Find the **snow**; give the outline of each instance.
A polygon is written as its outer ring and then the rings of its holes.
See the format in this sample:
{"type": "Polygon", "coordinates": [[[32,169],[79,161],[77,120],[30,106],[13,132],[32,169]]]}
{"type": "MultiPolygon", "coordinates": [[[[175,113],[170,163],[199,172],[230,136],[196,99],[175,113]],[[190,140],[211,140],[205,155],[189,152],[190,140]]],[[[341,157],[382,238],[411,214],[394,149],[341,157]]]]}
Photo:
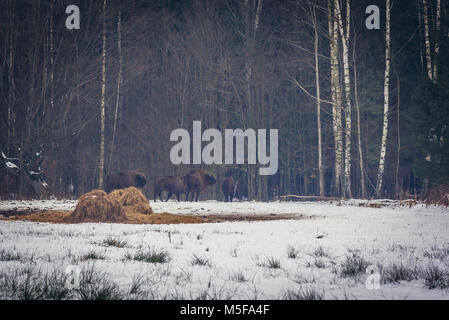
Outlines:
{"type": "MultiPolygon", "coordinates": [[[[449,209],[442,207],[427,207],[422,204],[410,207],[400,206],[398,202],[386,200],[371,201],[352,200],[338,203],[318,202],[241,202],[225,203],[216,201],[188,202],[149,202],[154,211],[196,215],[231,214],[235,215],[290,214],[306,217],[301,219],[248,222],[236,222],[172,225],[84,224],[64,225],[15,221],[0,221],[0,250],[12,250],[26,257],[32,255],[31,261],[0,261],[0,271],[31,265],[46,270],[56,267],[64,269],[74,263],[80,267],[94,265],[122,288],[128,288],[134,276],[145,275],[152,279],[151,289],[155,298],[174,297],[195,298],[207,289],[210,297],[241,299],[281,299],[287,291],[308,288],[323,292],[326,299],[449,299],[448,289],[428,289],[422,276],[410,281],[382,283],[379,290],[370,290],[365,285],[366,274],[357,277],[343,277],[339,271],[349,250],[358,250],[358,254],[371,264],[382,268],[394,265],[416,266],[424,270],[427,266],[436,264],[449,272],[449,254],[441,259],[429,258],[425,253],[441,247],[449,248],[449,209]],[[149,247],[167,251],[171,257],[169,263],[157,264],[126,260],[124,256],[149,247]],[[103,247],[98,244],[110,236],[127,242],[127,248],[103,247]],[[105,260],[83,261],[79,258],[92,250],[105,256],[105,260]],[[192,265],[193,255],[206,258],[209,262],[209,266],[192,265]],[[270,258],[280,261],[280,268],[269,268],[267,263],[270,258]],[[297,252],[296,258],[288,258],[288,247],[293,247],[297,252]],[[370,203],[384,204],[380,209],[362,206],[370,203]],[[240,272],[247,281],[240,282],[235,279],[240,272]],[[319,250],[326,252],[320,256],[319,250]]],[[[30,201],[0,201],[0,210],[33,209],[73,210],[77,201],[63,200],[34,200],[30,201]]]]}
{"type": "Polygon", "coordinates": [[[8,168],[15,169],[19,169],[17,165],[16,165],[11,162],[8,161],[5,163],[8,168]]]}

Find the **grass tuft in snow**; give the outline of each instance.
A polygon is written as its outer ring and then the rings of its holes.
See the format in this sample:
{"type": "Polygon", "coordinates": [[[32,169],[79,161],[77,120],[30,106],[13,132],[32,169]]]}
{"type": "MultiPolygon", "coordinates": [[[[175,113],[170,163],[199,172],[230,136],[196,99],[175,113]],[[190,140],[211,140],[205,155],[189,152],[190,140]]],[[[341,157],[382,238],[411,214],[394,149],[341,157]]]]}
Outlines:
{"type": "Polygon", "coordinates": [[[426,268],[422,270],[422,275],[425,281],[425,286],[429,289],[448,289],[449,287],[449,271],[441,269],[441,268],[436,265],[432,264],[431,264],[426,267],[426,268]]]}
{"type": "Polygon", "coordinates": [[[330,258],[330,253],[325,249],[321,246],[318,247],[313,250],[312,255],[317,258],[330,258]]]}
{"type": "Polygon", "coordinates": [[[166,250],[162,249],[155,249],[150,247],[146,250],[140,250],[134,255],[127,253],[125,256],[125,260],[131,260],[150,263],[166,263],[170,261],[170,256],[168,252],[166,250]]]}
{"type": "Polygon", "coordinates": [[[296,259],[299,255],[300,251],[295,248],[294,247],[290,245],[291,246],[288,246],[287,250],[287,254],[288,258],[292,259],[296,259]]]}
{"type": "Polygon", "coordinates": [[[82,261],[91,260],[104,260],[105,258],[106,257],[102,254],[92,250],[80,257],[81,262],[82,261]]]}
{"type": "Polygon", "coordinates": [[[23,258],[19,253],[14,251],[10,249],[0,249],[0,261],[22,261],[23,259],[23,258]]]}
{"type": "Polygon", "coordinates": [[[280,259],[272,257],[266,259],[265,263],[264,263],[261,265],[269,268],[272,269],[279,269],[281,268],[281,264],[280,259]]]}
{"type": "Polygon", "coordinates": [[[192,259],[191,262],[192,265],[206,266],[211,267],[211,264],[208,258],[204,257],[198,256],[195,254],[194,254],[192,259]]]}
{"type": "Polygon", "coordinates": [[[347,255],[346,253],[345,259],[341,265],[340,276],[345,277],[357,277],[366,272],[367,267],[371,264],[361,256],[359,250],[355,250],[349,249],[347,255]]]}
{"type": "Polygon", "coordinates": [[[92,266],[91,267],[83,269],[80,274],[80,283],[78,291],[79,299],[84,300],[121,300],[125,298],[125,294],[120,289],[117,284],[109,280],[107,275],[98,271],[92,266]]]}
{"type": "Polygon", "coordinates": [[[105,238],[102,242],[98,243],[99,245],[107,247],[111,247],[124,248],[128,246],[128,245],[127,241],[112,237],[105,238]]]}
{"type": "Polygon", "coordinates": [[[385,284],[386,283],[396,283],[400,281],[410,281],[418,279],[418,271],[416,267],[409,266],[405,265],[402,262],[398,264],[392,264],[386,267],[383,267],[381,271],[381,282],[385,284]]]}
{"type": "Polygon", "coordinates": [[[242,271],[236,271],[231,274],[229,278],[230,278],[231,281],[234,281],[239,283],[243,283],[248,281],[242,271]]]}
{"type": "Polygon", "coordinates": [[[323,300],[324,298],[324,290],[322,291],[318,291],[317,289],[309,287],[305,287],[305,288],[302,287],[296,290],[290,289],[289,289],[284,293],[281,299],[284,300],[323,300]]]}
{"type": "Polygon", "coordinates": [[[449,244],[445,243],[447,244],[445,244],[441,246],[433,246],[429,249],[431,250],[425,250],[423,254],[425,258],[434,259],[444,260],[447,259],[449,256],[449,244]]]}
{"type": "Polygon", "coordinates": [[[5,299],[22,300],[59,300],[72,298],[72,293],[66,286],[66,275],[60,270],[54,270],[43,275],[40,271],[36,271],[30,268],[24,268],[22,269],[16,269],[11,272],[4,272],[0,273],[0,297],[5,299]]]}
{"type": "Polygon", "coordinates": [[[128,298],[132,299],[132,298],[136,299],[143,298],[147,292],[143,289],[147,281],[142,273],[137,275],[133,276],[131,284],[128,293],[128,298]]]}
{"type": "Polygon", "coordinates": [[[307,262],[306,265],[308,267],[315,267],[319,269],[323,269],[326,268],[326,265],[322,258],[316,258],[312,261],[314,262],[307,262]]]}

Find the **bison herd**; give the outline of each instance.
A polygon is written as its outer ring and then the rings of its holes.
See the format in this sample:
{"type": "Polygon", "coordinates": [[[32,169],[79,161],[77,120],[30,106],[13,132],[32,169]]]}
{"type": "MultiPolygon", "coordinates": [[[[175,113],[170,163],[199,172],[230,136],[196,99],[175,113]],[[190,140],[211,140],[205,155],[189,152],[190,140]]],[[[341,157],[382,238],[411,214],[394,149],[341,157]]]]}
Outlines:
{"type": "MultiPolygon", "coordinates": [[[[182,177],[167,176],[157,177],[154,182],[154,200],[156,201],[158,196],[163,202],[162,191],[168,192],[167,201],[175,194],[177,199],[180,202],[180,195],[184,192],[186,201],[188,201],[191,195],[190,201],[198,201],[200,192],[210,186],[214,185],[217,181],[216,175],[206,170],[198,169],[193,169],[182,177]]],[[[119,189],[132,186],[142,188],[146,185],[146,181],[145,177],[142,173],[135,171],[128,171],[108,175],[106,179],[106,191],[110,192],[115,189],[119,189]]],[[[222,189],[226,202],[232,201],[235,196],[238,184],[233,177],[227,176],[222,182],[222,189]]]]}

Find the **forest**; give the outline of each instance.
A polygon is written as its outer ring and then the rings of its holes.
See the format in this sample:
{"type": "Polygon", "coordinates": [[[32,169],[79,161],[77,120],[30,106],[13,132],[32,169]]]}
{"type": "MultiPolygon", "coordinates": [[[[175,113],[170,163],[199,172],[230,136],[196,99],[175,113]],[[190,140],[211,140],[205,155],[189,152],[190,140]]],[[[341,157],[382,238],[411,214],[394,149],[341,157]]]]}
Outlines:
{"type": "MultiPolygon", "coordinates": [[[[214,172],[220,182],[230,172],[246,187],[245,196],[251,200],[267,201],[283,195],[355,198],[425,199],[433,188],[449,187],[449,2],[437,0],[71,0],[2,0],[0,4],[0,152],[0,198],[62,198],[81,195],[93,189],[104,189],[106,174],[129,170],[140,170],[148,179],[143,193],[151,195],[155,176],[180,176],[197,167],[214,172]],[[259,175],[260,164],[174,164],[170,161],[171,131],[181,128],[192,133],[194,121],[201,121],[202,129],[278,129],[278,169],[274,175],[259,175]],[[79,28],[68,28],[69,6],[79,7],[79,28]]],[[[202,195],[203,199],[224,200],[218,183],[202,195]]]]}

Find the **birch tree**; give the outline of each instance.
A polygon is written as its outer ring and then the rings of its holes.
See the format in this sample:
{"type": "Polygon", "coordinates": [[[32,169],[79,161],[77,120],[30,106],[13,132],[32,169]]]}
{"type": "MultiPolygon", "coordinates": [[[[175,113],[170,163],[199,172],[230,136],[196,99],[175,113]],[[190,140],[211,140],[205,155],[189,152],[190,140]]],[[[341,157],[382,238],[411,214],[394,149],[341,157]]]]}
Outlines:
{"type": "Polygon", "coordinates": [[[351,12],[350,5],[350,0],[346,0],[346,26],[344,25],[339,0],[335,0],[334,2],[338,24],[339,33],[342,40],[343,54],[343,70],[345,93],[345,159],[344,180],[345,196],[352,198],[351,183],[351,137],[352,133],[351,126],[351,115],[352,111],[351,92],[350,74],[349,67],[349,47],[350,25],[350,16],[351,12]]]}
{"type": "Polygon", "coordinates": [[[103,190],[104,184],[104,164],[105,158],[104,154],[105,146],[105,103],[106,81],[106,16],[107,2],[108,1],[104,0],[103,5],[103,28],[102,59],[102,79],[101,92],[100,115],[100,144],[99,167],[99,177],[98,188],[103,190]]]}
{"type": "Polygon", "coordinates": [[[437,61],[438,63],[439,48],[440,50],[439,43],[439,36],[441,24],[441,0],[437,0],[436,17],[436,28],[435,43],[434,47],[435,57],[433,67],[433,80],[436,84],[438,77],[438,66],[437,61]]]}
{"type": "Polygon", "coordinates": [[[386,31],[385,35],[386,47],[385,68],[384,85],[384,102],[383,125],[381,147],[379,161],[379,167],[378,171],[376,191],[377,193],[377,197],[380,197],[382,191],[385,166],[386,149],[387,145],[388,128],[389,106],[389,84],[390,72],[391,54],[390,23],[390,13],[391,9],[390,4],[390,0],[386,0],[386,31]]]}
{"type": "Polygon", "coordinates": [[[338,24],[336,19],[336,15],[333,14],[332,5],[333,0],[328,0],[328,23],[330,43],[331,69],[331,83],[332,105],[333,132],[334,138],[335,162],[335,194],[339,196],[341,187],[341,175],[343,159],[342,123],[341,115],[342,97],[341,93],[339,64],[338,51],[338,24]]]}
{"type": "Polygon", "coordinates": [[[425,40],[426,62],[427,68],[427,72],[429,80],[433,80],[432,60],[431,53],[430,34],[429,28],[428,11],[427,0],[422,0],[423,8],[424,33],[425,40]]]}

